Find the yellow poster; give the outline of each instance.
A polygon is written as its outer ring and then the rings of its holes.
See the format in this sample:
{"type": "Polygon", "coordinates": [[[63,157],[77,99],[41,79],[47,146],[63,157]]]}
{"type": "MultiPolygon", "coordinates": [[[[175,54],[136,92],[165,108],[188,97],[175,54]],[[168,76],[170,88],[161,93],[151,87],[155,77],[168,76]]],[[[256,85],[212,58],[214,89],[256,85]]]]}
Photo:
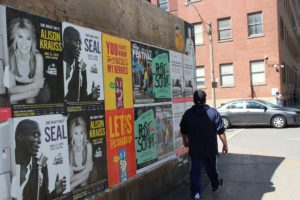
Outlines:
{"type": "Polygon", "coordinates": [[[103,57],[104,79],[105,103],[105,110],[110,110],[126,108],[133,108],[133,99],[132,80],[131,57],[131,50],[130,41],[116,37],[105,34],[103,34],[103,38],[102,42],[103,48],[103,57]]]}

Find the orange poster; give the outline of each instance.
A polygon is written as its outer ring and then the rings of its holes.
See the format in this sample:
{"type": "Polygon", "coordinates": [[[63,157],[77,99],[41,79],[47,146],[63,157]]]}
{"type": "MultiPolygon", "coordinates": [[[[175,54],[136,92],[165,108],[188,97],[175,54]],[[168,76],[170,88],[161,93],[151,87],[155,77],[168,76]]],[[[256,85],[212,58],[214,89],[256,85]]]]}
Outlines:
{"type": "Polygon", "coordinates": [[[106,129],[108,173],[108,177],[109,187],[128,180],[128,179],[136,174],[136,158],[135,153],[133,103],[132,79],[131,60],[131,49],[130,42],[127,40],[115,37],[103,33],[103,38],[102,42],[103,48],[103,57],[104,79],[105,103],[106,129]]]}

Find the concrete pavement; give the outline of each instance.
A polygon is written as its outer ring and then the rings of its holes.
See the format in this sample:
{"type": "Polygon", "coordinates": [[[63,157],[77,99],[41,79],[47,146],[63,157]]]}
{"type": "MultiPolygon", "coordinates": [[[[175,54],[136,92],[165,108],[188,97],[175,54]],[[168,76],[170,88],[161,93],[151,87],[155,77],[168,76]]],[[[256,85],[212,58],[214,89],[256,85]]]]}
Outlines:
{"type": "MultiPolygon", "coordinates": [[[[300,149],[299,145],[300,137],[300,127],[293,128],[281,129],[263,128],[255,129],[240,129],[236,135],[234,131],[228,133],[229,143],[229,149],[230,153],[226,155],[221,155],[219,161],[219,171],[220,175],[225,181],[224,187],[217,193],[212,193],[207,177],[203,181],[202,186],[203,190],[202,195],[202,200],[280,200],[284,199],[293,200],[300,200],[299,182],[300,178],[300,149]]],[[[159,200],[190,200],[189,179],[187,174],[186,180],[172,192],[159,200]]]]}

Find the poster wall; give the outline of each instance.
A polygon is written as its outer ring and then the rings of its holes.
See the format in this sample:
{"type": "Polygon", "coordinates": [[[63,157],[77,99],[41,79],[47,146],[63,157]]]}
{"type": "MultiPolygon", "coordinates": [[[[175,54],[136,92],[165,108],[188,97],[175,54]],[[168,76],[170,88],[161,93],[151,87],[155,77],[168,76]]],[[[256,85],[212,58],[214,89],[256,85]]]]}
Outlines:
{"type": "Polygon", "coordinates": [[[6,16],[7,44],[4,49],[6,57],[3,59],[9,64],[5,66],[5,85],[9,92],[10,96],[10,103],[13,104],[13,115],[20,118],[26,110],[33,115],[61,112],[61,107],[57,106],[63,104],[63,87],[57,87],[57,85],[63,85],[62,57],[62,48],[61,23],[45,18],[33,15],[10,8],[6,7],[6,16]]]}
{"type": "Polygon", "coordinates": [[[185,54],[189,56],[193,57],[193,60],[195,57],[195,36],[194,27],[193,25],[186,22],[184,22],[185,36],[185,54]]]}
{"type": "Polygon", "coordinates": [[[187,153],[188,149],[183,146],[183,143],[179,125],[181,121],[183,115],[186,109],[185,108],[185,103],[173,103],[172,107],[173,111],[173,126],[174,134],[175,148],[175,152],[176,156],[183,155],[181,154],[187,153]]]}
{"type": "Polygon", "coordinates": [[[170,51],[170,64],[171,68],[172,86],[172,97],[175,98],[179,98],[184,97],[184,85],[183,66],[183,54],[174,51],[170,51]]]}
{"type": "Polygon", "coordinates": [[[12,144],[12,168],[11,193],[12,198],[19,199],[52,199],[63,195],[70,191],[70,182],[69,161],[67,128],[66,119],[63,115],[56,114],[54,115],[49,115],[15,118],[13,120],[13,133],[11,138],[12,144]]]}
{"type": "Polygon", "coordinates": [[[192,56],[184,55],[183,54],[183,59],[184,77],[184,96],[187,97],[192,97],[195,87],[195,71],[194,60],[192,56]]]}
{"type": "Polygon", "coordinates": [[[134,130],[135,134],[136,152],[136,159],[137,169],[140,169],[158,161],[158,141],[156,131],[156,126],[155,107],[137,107],[139,108],[135,108],[135,113],[134,130]]]}
{"type": "MultiPolygon", "coordinates": [[[[194,58],[188,50],[185,55],[156,47],[115,37],[67,22],[62,23],[13,9],[0,6],[0,137],[0,150],[5,151],[11,160],[0,163],[0,182],[5,184],[5,195],[18,199],[81,199],[126,181],[138,173],[171,159],[176,155],[180,155],[187,151],[182,145],[179,124],[183,112],[192,105],[192,96],[195,78],[194,67],[194,58]],[[9,140],[10,145],[8,151],[5,143],[9,140]],[[12,107],[12,120],[8,120],[11,116],[12,107]]],[[[180,44],[184,49],[184,38],[180,44]]],[[[185,36],[190,35],[187,28],[185,36]]]]}
{"type": "Polygon", "coordinates": [[[71,193],[74,199],[77,199],[92,194],[96,192],[100,192],[107,188],[108,184],[107,162],[106,143],[105,123],[104,108],[104,104],[100,103],[94,110],[87,109],[86,111],[83,106],[82,111],[74,112],[69,112],[67,119],[69,153],[70,184],[71,193]]]}
{"type": "Polygon", "coordinates": [[[103,34],[103,52],[104,74],[105,96],[106,100],[105,103],[107,143],[108,162],[109,186],[111,186],[127,180],[136,174],[135,146],[134,137],[133,97],[132,84],[131,55],[130,42],[127,40],[103,34]]]}
{"type": "Polygon", "coordinates": [[[104,100],[103,80],[103,76],[102,55],[102,45],[101,40],[102,34],[101,32],[86,28],[76,25],[65,22],[64,21],[62,25],[63,29],[63,45],[64,49],[63,58],[63,64],[64,78],[63,76],[64,84],[64,97],[67,102],[82,102],[91,101],[104,100]]]}
{"type": "Polygon", "coordinates": [[[149,106],[135,107],[135,120],[134,124],[135,132],[136,152],[137,168],[139,170],[143,168],[146,168],[151,165],[166,158],[171,157],[174,153],[174,141],[173,130],[172,111],[172,107],[170,103],[166,103],[162,104],[158,104],[154,106],[149,106]]]}
{"type": "Polygon", "coordinates": [[[172,109],[172,105],[170,104],[163,104],[165,105],[160,105],[155,107],[156,115],[156,131],[158,139],[158,159],[160,160],[174,154],[174,143],[173,138],[174,140],[173,132],[173,128],[172,109]]]}
{"type": "Polygon", "coordinates": [[[160,102],[171,101],[172,94],[171,89],[170,65],[169,52],[166,50],[140,43],[132,42],[132,68],[133,74],[134,96],[134,103],[137,104],[160,102]]]}
{"type": "Polygon", "coordinates": [[[4,58],[8,56],[5,56],[5,52],[6,54],[8,53],[4,51],[4,49],[7,45],[6,38],[7,37],[6,32],[6,25],[5,27],[6,21],[5,23],[6,16],[5,11],[5,7],[1,6],[0,7],[0,122],[9,119],[11,116],[11,112],[10,105],[9,96],[6,90],[5,84],[4,83],[4,79],[5,65],[7,65],[5,62],[4,58]]]}

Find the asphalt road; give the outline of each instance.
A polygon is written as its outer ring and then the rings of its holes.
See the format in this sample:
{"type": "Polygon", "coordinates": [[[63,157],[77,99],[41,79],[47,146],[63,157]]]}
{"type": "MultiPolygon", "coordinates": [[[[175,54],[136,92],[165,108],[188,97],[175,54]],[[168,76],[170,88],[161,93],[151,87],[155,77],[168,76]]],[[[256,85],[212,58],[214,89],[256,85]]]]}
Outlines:
{"type": "MultiPolygon", "coordinates": [[[[226,132],[229,145],[229,153],[226,155],[221,155],[219,161],[219,171],[220,175],[225,181],[224,187],[217,193],[212,193],[210,183],[203,186],[202,200],[286,200],[300,200],[300,127],[292,127],[281,129],[276,129],[268,127],[258,127],[256,128],[240,128],[228,129],[226,132]]],[[[189,194],[189,181],[185,180],[175,191],[163,198],[163,200],[181,200],[190,199],[189,194]]]]}

